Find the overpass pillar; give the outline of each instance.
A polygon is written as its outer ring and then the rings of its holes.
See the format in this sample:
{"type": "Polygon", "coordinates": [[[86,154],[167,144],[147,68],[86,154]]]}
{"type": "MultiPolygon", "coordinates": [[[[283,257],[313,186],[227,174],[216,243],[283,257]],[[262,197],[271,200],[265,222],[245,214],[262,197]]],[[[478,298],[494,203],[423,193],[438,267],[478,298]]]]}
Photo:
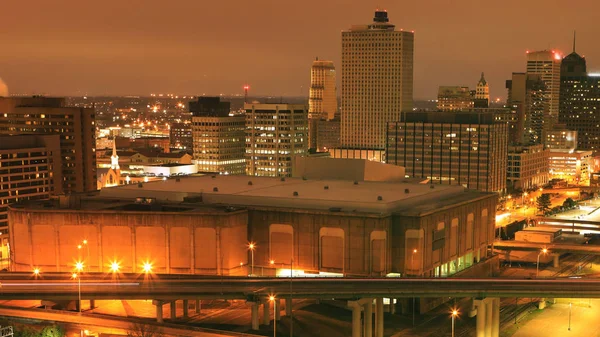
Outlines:
{"type": "Polygon", "coordinates": [[[477,309],[476,328],[476,337],[488,337],[485,335],[486,315],[486,307],[485,302],[484,304],[485,299],[477,299],[475,300],[474,301],[474,305],[477,309]]]}
{"type": "Polygon", "coordinates": [[[269,304],[271,303],[267,300],[264,300],[263,305],[263,325],[270,325],[270,309],[269,304]]]}
{"type": "Polygon", "coordinates": [[[554,256],[553,254],[553,267],[555,268],[559,268],[559,259],[560,255],[559,254],[555,254],[554,256]]]}
{"type": "Polygon", "coordinates": [[[375,314],[376,320],[376,337],[385,337],[383,336],[384,328],[384,317],[383,302],[383,298],[376,298],[376,316],[375,314]]]}
{"type": "Polygon", "coordinates": [[[171,320],[175,320],[177,318],[176,305],[176,300],[174,300],[170,302],[170,314],[171,320]]]}
{"type": "Polygon", "coordinates": [[[184,318],[188,318],[189,301],[187,300],[183,300],[183,316],[184,318]]]}
{"type": "Polygon", "coordinates": [[[390,298],[390,302],[389,309],[390,314],[395,314],[396,312],[396,299],[394,298],[390,298]]]}
{"type": "Polygon", "coordinates": [[[491,298],[487,298],[483,301],[485,301],[486,310],[485,311],[486,315],[485,320],[485,337],[492,337],[492,331],[493,311],[493,299],[491,298]]]}
{"type": "Polygon", "coordinates": [[[286,315],[291,317],[292,315],[292,307],[293,303],[292,302],[292,298],[290,297],[288,297],[285,299],[286,303],[285,305],[286,315]]]}
{"type": "Polygon", "coordinates": [[[500,299],[498,298],[493,298],[491,302],[492,302],[492,311],[491,332],[491,337],[499,337],[500,329],[500,299]]]}
{"type": "Polygon", "coordinates": [[[163,323],[163,302],[161,301],[153,301],[156,303],[154,303],[156,307],[156,317],[157,323],[163,323]]]}
{"type": "Polygon", "coordinates": [[[373,299],[371,298],[366,298],[368,299],[364,299],[368,302],[364,304],[364,336],[367,337],[372,337],[373,329],[372,317],[373,315],[373,299]]]}
{"type": "Polygon", "coordinates": [[[91,299],[90,301],[89,299],[89,305],[90,309],[92,309],[96,308],[95,304],[95,300],[91,299]]]}
{"type": "Polygon", "coordinates": [[[196,314],[200,314],[201,310],[201,300],[195,300],[195,312],[196,314]]]}
{"type": "Polygon", "coordinates": [[[259,303],[257,302],[245,302],[251,306],[251,322],[252,330],[256,331],[259,330],[259,315],[258,311],[259,303]]]}
{"type": "MultiPolygon", "coordinates": [[[[361,311],[363,306],[361,305],[359,301],[349,301],[348,303],[348,307],[352,308],[352,337],[361,337],[361,311]]],[[[372,307],[372,303],[371,301],[371,305],[372,307]]],[[[366,317],[365,315],[365,319],[366,321],[366,317]]]]}
{"type": "Polygon", "coordinates": [[[281,310],[281,302],[279,298],[278,298],[276,299],[275,299],[274,312],[274,319],[279,320],[280,320],[281,314],[280,316],[281,310]]]}

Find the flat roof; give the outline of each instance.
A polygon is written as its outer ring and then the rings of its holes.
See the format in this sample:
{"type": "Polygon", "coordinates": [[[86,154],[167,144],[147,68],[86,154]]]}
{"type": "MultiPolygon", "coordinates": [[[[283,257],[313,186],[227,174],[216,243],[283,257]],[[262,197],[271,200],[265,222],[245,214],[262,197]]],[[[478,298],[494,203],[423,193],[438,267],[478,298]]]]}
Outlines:
{"type": "Polygon", "coordinates": [[[328,210],[335,208],[351,212],[389,213],[399,211],[415,214],[432,211],[450,205],[495,196],[495,193],[467,190],[462,186],[419,184],[408,182],[358,182],[338,180],[307,180],[300,178],[286,178],[216,175],[207,175],[196,177],[185,177],[145,183],[140,188],[138,184],[125,185],[101,190],[101,197],[118,198],[153,197],[159,200],[182,201],[186,198],[202,196],[203,203],[236,205],[328,210]]]}

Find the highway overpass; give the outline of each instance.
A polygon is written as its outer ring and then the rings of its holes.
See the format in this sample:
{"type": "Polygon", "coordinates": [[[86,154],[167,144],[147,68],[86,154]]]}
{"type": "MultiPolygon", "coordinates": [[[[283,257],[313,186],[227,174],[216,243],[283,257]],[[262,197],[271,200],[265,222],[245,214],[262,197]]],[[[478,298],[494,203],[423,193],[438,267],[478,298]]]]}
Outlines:
{"type": "Polygon", "coordinates": [[[178,279],[158,277],[150,278],[137,275],[120,275],[119,279],[107,278],[83,278],[80,283],[74,280],[44,279],[34,279],[22,277],[0,278],[0,299],[31,299],[77,300],[80,290],[82,299],[88,300],[105,299],[150,299],[164,301],[187,299],[243,299],[262,298],[272,295],[287,297],[291,294],[294,298],[347,299],[360,298],[453,297],[559,297],[600,298],[600,280],[570,279],[501,279],[497,278],[477,279],[445,278],[383,278],[379,279],[345,278],[294,278],[291,282],[290,278],[202,277],[193,277],[178,279]]]}
{"type": "Polygon", "coordinates": [[[505,240],[498,240],[494,242],[494,249],[501,250],[526,251],[540,251],[545,248],[547,249],[549,253],[557,253],[561,254],[568,253],[581,254],[596,255],[600,255],[600,246],[596,245],[577,244],[559,243],[541,243],[505,240]]]}

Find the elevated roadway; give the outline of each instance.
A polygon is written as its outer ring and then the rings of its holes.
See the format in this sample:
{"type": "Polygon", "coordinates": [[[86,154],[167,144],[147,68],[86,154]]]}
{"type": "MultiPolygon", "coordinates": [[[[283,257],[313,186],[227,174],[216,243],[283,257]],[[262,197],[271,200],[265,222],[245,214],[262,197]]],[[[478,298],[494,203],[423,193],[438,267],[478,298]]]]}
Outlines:
{"type": "Polygon", "coordinates": [[[496,240],[494,243],[494,248],[500,250],[509,250],[532,251],[539,251],[545,248],[549,250],[552,253],[568,253],[596,255],[600,255],[600,246],[596,245],[575,244],[561,243],[540,243],[517,241],[496,240]]]}
{"type": "Polygon", "coordinates": [[[450,278],[423,279],[411,278],[391,278],[371,279],[349,278],[294,278],[290,285],[290,279],[274,278],[195,278],[175,280],[158,278],[150,279],[133,275],[120,275],[119,280],[93,279],[83,279],[81,283],[71,280],[55,280],[15,278],[11,280],[4,278],[0,281],[0,299],[34,299],[77,300],[81,291],[81,298],[86,300],[109,299],[150,299],[162,301],[172,301],[182,299],[244,299],[253,300],[271,295],[286,297],[291,294],[294,298],[318,298],[323,299],[340,298],[365,298],[440,297],[558,297],[600,298],[600,280],[570,279],[472,279],[450,278]]]}

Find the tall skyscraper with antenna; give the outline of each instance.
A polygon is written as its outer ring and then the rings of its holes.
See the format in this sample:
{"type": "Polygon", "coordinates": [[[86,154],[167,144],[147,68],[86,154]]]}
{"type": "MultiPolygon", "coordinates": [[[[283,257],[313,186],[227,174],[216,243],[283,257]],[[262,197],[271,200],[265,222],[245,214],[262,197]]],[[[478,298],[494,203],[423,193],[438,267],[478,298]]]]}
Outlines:
{"type": "Polygon", "coordinates": [[[543,130],[547,131],[551,129],[558,123],[559,103],[560,88],[561,66],[562,56],[558,51],[552,50],[546,50],[542,51],[527,52],[527,75],[539,75],[546,87],[544,94],[546,105],[544,109],[543,124],[543,130]]]}
{"type": "Polygon", "coordinates": [[[386,137],[386,127],[388,122],[399,120],[402,112],[413,110],[413,55],[414,33],[396,29],[396,25],[390,24],[387,11],[377,10],[372,23],[352,26],[349,30],[342,32],[342,63],[341,140],[341,151],[334,151],[334,157],[360,158],[380,161],[384,160],[386,137]]]}

